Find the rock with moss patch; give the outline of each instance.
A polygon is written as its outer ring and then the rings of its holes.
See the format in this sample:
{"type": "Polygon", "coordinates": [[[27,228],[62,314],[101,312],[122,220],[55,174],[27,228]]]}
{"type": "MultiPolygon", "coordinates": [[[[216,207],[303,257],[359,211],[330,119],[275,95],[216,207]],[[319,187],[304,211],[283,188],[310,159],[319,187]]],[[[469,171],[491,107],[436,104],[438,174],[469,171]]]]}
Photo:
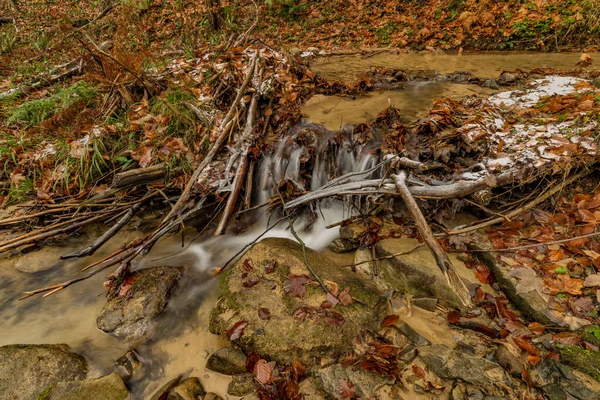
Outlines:
{"type": "Polygon", "coordinates": [[[87,379],[79,381],[61,382],[56,384],[39,396],[46,400],[78,400],[82,399],[91,400],[124,400],[129,398],[129,392],[120,376],[116,372],[99,378],[91,379],[87,379]]]}
{"type": "Polygon", "coordinates": [[[533,383],[540,388],[546,397],[551,400],[575,399],[580,400],[600,400],[600,383],[589,376],[560,363],[546,359],[539,363],[534,369],[530,371],[530,376],[533,383]]]}
{"type": "Polygon", "coordinates": [[[175,285],[183,272],[183,268],[177,267],[154,267],[134,272],[131,278],[131,286],[128,292],[108,300],[97,319],[98,328],[117,337],[134,340],[143,338],[150,330],[155,318],[164,310],[175,285]]]}
{"type": "Polygon", "coordinates": [[[234,376],[229,385],[227,390],[227,394],[233,396],[245,396],[255,392],[254,378],[252,374],[248,373],[247,374],[234,376]]]}
{"type": "Polygon", "coordinates": [[[562,362],[574,368],[591,376],[600,382],[600,351],[590,350],[584,349],[583,347],[576,345],[558,345],[562,362]]]}
{"type": "Polygon", "coordinates": [[[362,279],[348,270],[341,269],[328,259],[309,249],[305,251],[309,264],[320,278],[332,287],[336,285],[341,292],[348,288],[346,300],[355,299],[349,304],[343,305],[341,301],[333,308],[325,308],[333,304],[325,303],[327,298],[304,264],[302,248],[296,241],[279,238],[268,238],[253,246],[238,262],[225,272],[222,278],[220,298],[211,315],[210,331],[225,336],[234,341],[247,353],[253,351],[279,362],[290,364],[297,359],[308,365],[322,357],[335,357],[351,350],[351,341],[361,329],[378,326],[385,314],[385,301],[370,281],[362,279]]]}
{"type": "Polygon", "coordinates": [[[79,355],[70,351],[70,347],[65,344],[57,344],[55,345],[10,345],[0,347],[0,398],[11,399],[36,399],[41,392],[50,386],[62,381],[82,380],[86,377],[88,369],[86,360],[79,355]]]}

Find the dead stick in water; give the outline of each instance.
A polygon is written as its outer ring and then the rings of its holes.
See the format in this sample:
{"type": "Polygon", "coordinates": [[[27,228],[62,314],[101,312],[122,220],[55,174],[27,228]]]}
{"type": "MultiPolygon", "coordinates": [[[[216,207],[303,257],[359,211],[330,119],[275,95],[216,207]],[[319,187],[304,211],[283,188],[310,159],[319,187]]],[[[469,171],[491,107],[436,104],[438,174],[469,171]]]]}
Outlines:
{"type": "Polygon", "coordinates": [[[471,296],[468,289],[456,271],[452,263],[443,249],[434,237],[430,228],[417,203],[406,184],[407,174],[404,170],[397,175],[393,176],[395,184],[415,222],[418,231],[421,236],[433,254],[437,264],[445,277],[450,287],[457,295],[465,306],[472,306],[471,296]]]}
{"type": "Polygon", "coordinates": [[[244,196],[245,194],[244,203],[244,210],[248,210],[251,206],[251,202],[253,189],[253,178],[256,161],[252,160],[248,166],[248,170],[244,196]]]}
{"type": "Polygon", "coordinates": [[[60,257],[61,259],[76,258],[93,255],[96,251],[118,232],[122,227],[126,225],[133,216],[137,210],[141,207],[142,203],[140,202],[131,207],[121,218],[118,222],[97,239],[93,243],[87,247],[77,252],[74,252],[60,257]]]}

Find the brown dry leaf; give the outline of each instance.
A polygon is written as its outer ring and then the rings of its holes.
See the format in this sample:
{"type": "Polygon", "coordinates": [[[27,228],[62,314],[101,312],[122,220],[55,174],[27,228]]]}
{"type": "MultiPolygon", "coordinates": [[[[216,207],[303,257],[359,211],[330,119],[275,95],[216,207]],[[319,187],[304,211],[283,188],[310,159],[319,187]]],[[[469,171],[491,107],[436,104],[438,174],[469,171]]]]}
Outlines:
{"type": "Polygon", "coordinates": [[[296,276],[292,274],[288,277],[291,279],[284,281],[284,291],[291,294],[293,296],[301,298],[305,295],[306,291],[305,285],[311,280],[305,275],[296,276]]]}
{"type": "Polygon", "coordinates": [[[528,354],[536,356],[538,355],[538,353],[534,346],[529,342],[529,340],[523,337],[513,337],[513,340],[516,345],[523,350],[525,350],[528,354]]]}
{"type": "Polygon", "coordinates": [[[387,327],[393,324],[398,321],[400,317],[397,315],[392,315],[394,314],[386,316],[382,322],[381,326],[383,327],[387,327]]]}
{"type": "Polygon", "coordinates": [[[269,384],[272,380],[272,369],[269,363],[263,359],[259,359],[254,366],[253,370],[253,374],[256,380],[260,383],[264,385],[269,384]]]}
{"type": "Polygon", "coordinates": [[[538,322],[533,322],[528,325],[528,329],[537,336],[541,336],[544,332],[545,330],[545,326],[538,322]]]}
{"type": "Polygon", "coordinates": [[[340,301],[342,305],[347,306],[351,304],[352,302],[352,298],[349,293],[350,289],[351,288],[345,288],[338,296],[338,298],[340,301]]]}
{"type": "Polygon", "coordinates": [[[240,338],[243,334],[244,328],[248,325],[248,321],[242,320],[234,324],[231,328],[226,331],[226,336],[227,336],[229,340],[234,341],[240,338]]]}
{"type": "Polygon", "coordinates": [[[269,309],[265,308],[259,308],[258,313],[259,318],[262,320],[269,320],[271,317],[271,313],[269,309]]]}
{"type": "Polygon", "coordinates": [[[351,399],[356,395],[357,391],[356,387],[355,386],[352,382],[347,379],[343,378],[341,378],[338,385],[338,390],[343,399],[351,399]]]}

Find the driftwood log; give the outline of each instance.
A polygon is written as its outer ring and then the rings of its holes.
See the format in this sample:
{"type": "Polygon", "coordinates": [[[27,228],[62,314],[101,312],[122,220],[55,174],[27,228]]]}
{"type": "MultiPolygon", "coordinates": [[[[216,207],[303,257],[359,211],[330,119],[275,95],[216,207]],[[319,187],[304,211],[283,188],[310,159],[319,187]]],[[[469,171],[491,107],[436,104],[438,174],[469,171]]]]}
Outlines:
{"type": "Polygon", "coordinates": [[[153,166],[126,171],[115,174],[115,175],[111,184],[111,189],[122,189],[134,186],[149,184],[165,179],[166,169],[165,164],[161,164],[153,165],[153,166]]]}

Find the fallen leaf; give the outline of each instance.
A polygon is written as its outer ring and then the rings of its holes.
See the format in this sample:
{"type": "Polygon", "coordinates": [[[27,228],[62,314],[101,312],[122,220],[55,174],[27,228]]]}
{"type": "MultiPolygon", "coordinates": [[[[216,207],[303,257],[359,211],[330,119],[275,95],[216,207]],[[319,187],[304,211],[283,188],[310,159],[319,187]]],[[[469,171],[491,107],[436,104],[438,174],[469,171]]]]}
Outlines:
{"type": "Polygon", "coordinates": [[[351,304],[352,302],[352,298],[349,294],[350,288],[345,288],[338,296],[338,298],[342,305],[347,306],[351,304]]]}
{"type": "Polygon", "coordinates": [[[244,270],[247,272],[249,272],[253,270],[253,264],[251,259],[245,259],[242,265],[244,270]]]}
{"type": "Polygon", "coordinates": [[[239,339],[243,334],[244,328],[248,325],[248,321],[242,320],[234,324],[232,328],[228,329],[226,332],[226,336],[232,341],[239,339]]]}
{"type": "Polygon", "coordinates": [[[259,308],[258,311],[258,315],[261,320],[268,320],[271,318],[271,314],[269,309],[265,308],[259,308]]]}
{"type": "Polygon", "coordinates": [[[394,314],[390,315],[389,315],[384,318],[381,325],[382,327],[386,327],[390,326],[399,320],[399,316],[397,315],[392,315],[394,314]]]}
{"type": "Polygon", "coordinates": [[[249,288],[254,286],[261,280],[257,277],[252,277],[247,280],[242,282],[242,285],[247,288],[249,288]]]}
{"type": "Polygon", "coordinates": [[[576,333],[572,332],[563,332],[552,335],[553,341],[556,343],[564,345],[580,345],[582,341],[582,339],[580,335],[576,333]]]}
{"type": "Polygon", "coordinates": [[[305,295],[306,291],[305,285],[311,280],[305,275],[298,276],[291,274],[289,280],[284,281],[284,291],[291,294],[293,296],[301,298],[305,295]]]}
{"type": "Polygon", "coordinates": [[[545,326],[538,322],[533,322],[528,325],[528,329],[537,336],[541,336],[544,332],[545,330],[545,326]]]}
{"type": "Polygon", "coordinates": [[[600,274],[593,274],[588,276],[587,276],[584,282],[584,286],[587,287],[600,287],[600,274]]]}
{"type": "Polygon", "coordinates": [[[253,370],[253,374],[256,380],[260,383],[264,385],[269,384],[272,380],[272,369],[269,363],[263,359],[259,359],[254,366],[253,370]]]}
{"type": "Polygon", "coordinates": [[[538,353],[534,346],[529,342],[529,340],[523,337],[513,337],[513,340],[516,345],[523,350],[525,350],[528,354],[536,356],[538,355],[538,353]]]}
{"type": "Polygon", "coordinates": [[[343,399],[350,399],[354,397],[356,395],[357,391],[355,386],[352,382],[347,379],[343,378],[340,378],[338,386],[338,390],[343,399]]]}
{"type": "Polygon", "coordinates": [[[269,274],[273,272],[277,264],[277,261],[275,260],[270,260],[266,266],[265,269],[265,274],[269,274]]]}

